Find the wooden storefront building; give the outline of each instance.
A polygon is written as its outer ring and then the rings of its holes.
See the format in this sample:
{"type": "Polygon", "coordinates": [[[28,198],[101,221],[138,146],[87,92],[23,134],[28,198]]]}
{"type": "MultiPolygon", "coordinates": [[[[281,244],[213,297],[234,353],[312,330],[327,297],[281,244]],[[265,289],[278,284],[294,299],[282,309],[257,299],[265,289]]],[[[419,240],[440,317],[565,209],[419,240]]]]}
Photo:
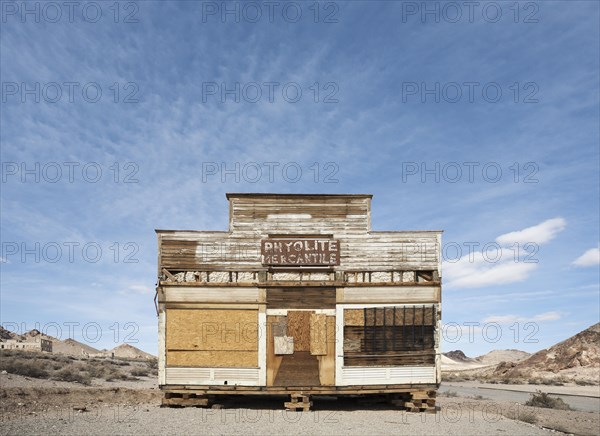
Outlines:
{"type": "Polygon", "coordinates": [[[386,394],[394,401],[413,410],[432,410],[435,406],[435,393],[440,381],[441,273],[441,231],[371,231],[371,195],[228,194],[229,208],[229,231],[157,230],[158,246],[159,385],[165,393],[164,404],[206,405],[210,396],[220,394],[290,394],[287,408],[309,409],[311,395],[386,394]]]}

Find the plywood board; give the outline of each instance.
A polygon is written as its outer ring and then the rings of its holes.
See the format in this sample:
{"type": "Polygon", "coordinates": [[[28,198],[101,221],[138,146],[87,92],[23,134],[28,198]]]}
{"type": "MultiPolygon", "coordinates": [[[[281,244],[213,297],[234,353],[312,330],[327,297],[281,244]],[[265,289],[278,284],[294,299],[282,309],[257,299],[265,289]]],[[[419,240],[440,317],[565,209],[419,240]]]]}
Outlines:
{"type": "Polygon", "coordinates": [[[311,355],[323,355],[327,354],[327,317],[323,314],[312,313],[310,316],[310,351],[311,355]]]}
{"type": "Polygon", "coordinates": [[[173,351],[169,350],[167,353],[167,366],[198,367],[258,367],[258,353],[253,351],[173,351]]]}
{"type": "Polygon", "coordinates": [[[308,311],[288,311],[288,336],[292,336],[294,339],[294,352],[301,351],[310,351],[310,315],[315,312],[308,311]]]}
{"type": "Polygon", "coordinates": [[[359,326],[364,325],[364,309],[344,309],[344,325],[355,326],[359,326]]]}
{"type": "Polygon", "coordinates": [[[335,320],[335,316],[328,316],[326,320],[327,330],[326,338],[327,344],[327,353],[324,355],[318,356],[319,362],[319,378],[321,385],[327,386],[335,384],[335,339],[336,341],[335,333],[336,327],[335,320]]]}
{"type": "Polygon", "coordinates": [[[167,309],[166,342],[167,350],[196,351],[258,351],[258,310],[194,309],[167,309]]]}

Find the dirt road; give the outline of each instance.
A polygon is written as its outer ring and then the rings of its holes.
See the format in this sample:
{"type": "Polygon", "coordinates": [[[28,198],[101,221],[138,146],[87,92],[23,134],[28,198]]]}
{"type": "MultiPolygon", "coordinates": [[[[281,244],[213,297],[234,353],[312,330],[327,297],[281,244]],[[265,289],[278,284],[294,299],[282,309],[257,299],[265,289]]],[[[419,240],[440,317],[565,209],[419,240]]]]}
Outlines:
{"type": "Polygon", "coordinates": [[[563,389],[559,386],[523,386],[507,385],[485,384],[474,382],[443,382],[440,388],[440,393],[454,392],[458,394],[462,397],[474,397],[479,395],[494,401],[510,401],[524,404],[530,397],[530,393],[539,389],[551,394],[551,396],[560,398],[575,410],[600,413],[600,399],[597,394],[592,395],[599,391],[599,387],[581,387],[578,392],[576,388],[563,389]]]}

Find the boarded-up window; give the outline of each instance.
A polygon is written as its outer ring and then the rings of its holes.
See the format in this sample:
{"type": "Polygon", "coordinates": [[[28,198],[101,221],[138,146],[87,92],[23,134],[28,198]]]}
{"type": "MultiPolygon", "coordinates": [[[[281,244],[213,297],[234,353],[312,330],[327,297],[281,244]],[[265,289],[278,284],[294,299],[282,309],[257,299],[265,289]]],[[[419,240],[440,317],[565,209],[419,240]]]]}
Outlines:
{"type": "Polygon", "coordinates": [[[428,365],[434,363],[435,355],[435,328],[437,321],[436,307],[432,305],[420,306],[396,306],[345,310],[344,319],[344,365],[349,366],[408,365],[428,365]]]}

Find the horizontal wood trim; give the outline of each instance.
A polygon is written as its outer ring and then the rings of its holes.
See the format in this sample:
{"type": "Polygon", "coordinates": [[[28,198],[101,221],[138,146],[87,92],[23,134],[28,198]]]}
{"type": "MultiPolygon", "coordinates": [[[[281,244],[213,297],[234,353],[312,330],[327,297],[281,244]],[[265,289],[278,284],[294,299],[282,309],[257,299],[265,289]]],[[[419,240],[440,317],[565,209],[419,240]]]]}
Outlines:
{"type": "Polygon", "coordinates": [[[183,282],[179,283],[166,281],[160,281],[160,287],[174,286],[181,287],[205,287],[241,287],[246,288],[249,284],[262,287],[354,287],[420,287],[441,286],[441,281],[425,282],[368,282],[361,282],[331,281],[316,281],[276,281],[254,282],[205,282],[201,283],[195,282],[183,282]]]}
{"type": "Polygon", "coordinates": [[[433,352],[426,355],[401,355],[395,356],[391,355],[387,356],[371,356],[367,355],[361,356],[357,355],[349,356],[344,356],[344,366],[423,366],[430,366],[435,364],[435,353],[433,352]]]}
{"type": "Polygon", "coordinates": [[[223,303],[227,302],[236,303],[261,303],[259,287],[227,287],[195,286],[178,286],[166,286],[162,287],[162,293],[159,293],[159,302],[164,303],[176,303],[174,302],[188,303],[192,302],[199,303],[223,303]]]}
{"type": "Polygon", "coordinates": [[[439,286],[431,286],[429,283],[428,286],[411,286],[391,288],[387,287],[374,286],[361,288],[351,287],[344,287],[339,299],[336,303],[434,303],[439,303],[441,296],[441,290],[439,286]]]}
{"type": "Polygon", "coordinates": [[[268,288],[266,294],[266,299],[267,309],[307,309],[311,308],[326,309],[335,309],[336,305],[336,295],[335,288],[323,288],[305,287],[303,288],[268,288]]]}
{"type": "Polygon", "coordinates": [[[163,308],[170,309],[235,309],[252,309],[257,310],[262,306],[259,304],[247,304],[225,303],[165,303],[163,308]]]}
{"type": "MultiPolygon", "coordinates": [[[[329,394],[346,395],[369,394],[404,393],[427,390],[428,391],[437,389],[439,385],[435,383],[407,383],[405,384],[384,384],[362,385],[334,386],[314,386],[302,387],[303,393],[327,395],[329,394]]],[[[171,383],[169,384],[161,385],[160,389],[165,392],[209,394],[220,395],[229,395],[233,394],[238,395],[287,395],[298,391],[298,387],[292,386],[287,387],[275,386],[258,386],[254,387],[229,385],[223,386],[208,386],[186,385],[171,383]]]]}

